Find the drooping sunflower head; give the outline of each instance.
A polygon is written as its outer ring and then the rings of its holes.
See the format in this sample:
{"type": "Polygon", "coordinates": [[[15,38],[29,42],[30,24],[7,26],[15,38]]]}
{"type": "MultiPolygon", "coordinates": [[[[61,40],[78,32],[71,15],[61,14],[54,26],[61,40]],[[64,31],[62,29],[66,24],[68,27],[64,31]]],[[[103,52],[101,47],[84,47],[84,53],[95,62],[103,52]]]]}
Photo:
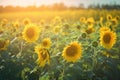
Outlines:
{"type": "Polygon", "coordinates": [[[63,51],[62,55],[67,62],[75,62],[79,59],[81,58],[82,54],[82,48],[80,44],[76,42],[72,42],[72,43],[65,47],[63,51]]]}
{"type": "Polygon", "coordinates": [[[47,62],[48,62],[49,65],[50,63],[50,56],[48,50],[43,47],[40,45],[39,45],[35,47],[35,54],[36,52],[38,56],[37,63],[40,67],[44,67],[47,62]]]}
{"type": "Polygon", "coordinates": [[[0,43],[0,50],[6,50],[8,45],[10,41],[8,40],[2,40],[1,38],[0,43]]]}
{"type": "Polygon", "coordinates": [[[23,39],[27,41],[28,42],[36,42],[34,41],[38,40],[40,31],[40,28],[37,26],[33,24],[28,24],[30,25],[26,25],[22,33],[23,37],[23,39]]]}
{"type": "Polygon", "coordinates": [[[51,39],[50,38],[47,38],[43,39],[43,40],[41,45],[45,48],[49,49],[51,45],[51,39]]]}
{"type": "Polygon", "coordinates": [[[116,33],[109,30],[108,31],[104,31],[104,32],[100,34],[100,43],[103,47],[107,49],[111,49],[116,42],[116,33]]]}

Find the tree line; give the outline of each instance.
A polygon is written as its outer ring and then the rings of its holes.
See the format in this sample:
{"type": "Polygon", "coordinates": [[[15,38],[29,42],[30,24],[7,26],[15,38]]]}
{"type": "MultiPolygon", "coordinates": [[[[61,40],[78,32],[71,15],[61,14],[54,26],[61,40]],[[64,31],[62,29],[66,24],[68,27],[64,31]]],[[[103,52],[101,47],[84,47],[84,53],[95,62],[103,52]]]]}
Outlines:
{"type": "Polygon", "coordinates": [[[109,4],[104,4],[100,5],[98,4],[96,5],[92,4],[87,7],[84,6],[84,4],[80,4],[78,7],[74,6],[68,7],[62,3],[56,3],[50,6],[49,4],[49,6],[43,5],[42,5],[38,7],[37,7],[34,5],[33,5],[26,7],[17,6],[15,7],[10,5],[8,6],[2,7],[4,6],[0,6],[0,12],[10,12],[25,11],[37,11],[52,10],[60,10],[58,11],[64,10],[68,10],[68,9],[72,10],[87,9],[106,9],[111,10],[115,9],[120,10],[120,5],[116,4],[111,5],[109,4]]]}

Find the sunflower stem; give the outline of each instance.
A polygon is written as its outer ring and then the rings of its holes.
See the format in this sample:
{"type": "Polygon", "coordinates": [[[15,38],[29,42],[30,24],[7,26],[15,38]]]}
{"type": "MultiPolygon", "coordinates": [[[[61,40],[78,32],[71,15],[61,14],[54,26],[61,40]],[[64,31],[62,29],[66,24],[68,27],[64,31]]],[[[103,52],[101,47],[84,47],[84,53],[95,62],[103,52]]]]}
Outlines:
{"type": "Polygon", "coordinates": [[[93,60],[92,69],[93,71],[97,63],[97,57],[96,59],[97,55],[96,53],[97,53],[95,48],[93,46],[93,60]]]}

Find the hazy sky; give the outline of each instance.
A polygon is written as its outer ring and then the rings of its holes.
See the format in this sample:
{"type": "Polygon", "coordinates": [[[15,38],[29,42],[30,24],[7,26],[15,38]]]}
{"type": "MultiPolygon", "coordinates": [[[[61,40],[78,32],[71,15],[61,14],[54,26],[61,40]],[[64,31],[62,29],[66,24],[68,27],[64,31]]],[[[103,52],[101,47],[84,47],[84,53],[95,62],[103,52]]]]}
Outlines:
{"type": "Polygon", "coordinates": [[[39,6],[43,4],[46,5],[50,5],[54,3],[58,3],[63,2],[65,5],[70,6],[72,5],[77,6],[82,3],[86,6],[88,6],[90,4],[99,4],[97,3],[102,4],[112,4],[117,3],[115,4],[120,4],[120,0],[0,0],[0,5],[6,6],[7,5],[20,6],[24,6],[25,7],[30,5],[34,5],[39,6]]]}

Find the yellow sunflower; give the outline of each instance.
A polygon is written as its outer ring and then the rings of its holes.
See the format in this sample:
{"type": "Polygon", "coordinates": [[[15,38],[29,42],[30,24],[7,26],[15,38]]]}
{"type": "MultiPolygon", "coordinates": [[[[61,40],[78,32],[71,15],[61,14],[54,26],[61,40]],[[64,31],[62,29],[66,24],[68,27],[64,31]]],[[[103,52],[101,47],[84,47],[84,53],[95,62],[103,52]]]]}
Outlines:
{"type": "Polygon", "coordinates": [[[39,45],[35,47],[35,54],[36,52],[38,56],[37,63],[40,67],[44,67],[47,62],[48,62],[49,65],[50,63],[50,56],[48,50],[43,47],[40,45],[39,45]]]}
{"type": "Polygon", "coordinates": [[[12,22],[14,23],[12,24],[15,29],[18,29],[19,25],[19,22],[17,20],[16,22],[12,22]]]}
{"type": "Polygon", "coordinates": [[[113,24],[112,23],[108,21],[108,22],[105,23],[106,26],[109,27],[113,24]]]}
{"type": "Polygon", "coordinates": [[[112,47],[116,42],[116,33],[113,32],[109,30],[107,31],[103,31],[105,32],[100,33],[100,43],[103,47],[107,49],[111,49],[112,47]]]}
{"type": "Polygon", "coordinates": [[[91,33],[95,32],[95,30],[93,26],[88,26],[88,28],[84,31],[88,34],[92,34],[91,33]]]}
{"type": "Polygon", "coordinates": [[[91,17],[87,19],[86,22],[88,25],[92,25],[96,22],[95,21],[93,17],[91,17]]]}
{"type": "Polygon", "coordinates": [[[82,49],[81,44],[79,44],[76,42],[72,42],[72,43],[65,47],[63,51],[62,55],[67,62],[76,62],[80,57],[81,59],[82,53],[82,49]]]}
{"type": "Polygon", "coordinates": [[[49,49],[51,45],[51,39],[50,38],[47,38],[43,39],[41,46],[42,44],[42,47],[49,49]]]}
{"type": "Polygon", "coordinates": [[[41,25],[44,25],[45,24],[45,20],[43,19],[41,19],[40,22],[41,25]]]}
{"type": "Polygon", "coordinates": [[[108,14],[106,18],[107,18],[108,21],[112,19],[112,15],[108,14]]]}
{"type": "Polygon", "coordinates": [[[4,18],[1,23],[2,26],[5,26],[8,22],[8,20],[4,18]]]}
{"type": "Polygon", "coordinates": [[[36,42],[34,41],[38,40],[40,31],[40,28],[37,26],[33,24],[28,24],[30,25],[26,25],[22,33],[23,39],[27,41],[28,42],[36,42]]]}
{"type": "Polygon", "coordinates": [[[6,50],[7,45],[8,47],[9,41],[10,40],[0,40],[0,52],[2,50],[6,50]]]}
{"type": "Polygon", "coordinates": [[[111,19],[112,26],[113,25],[117,25],[118,24],[118,20],[115,18],[111,19]]]}
{"type": "Polygon", "coordinates": [[[81,17],[80,20],[81,23],[85,23],[86,19],[85,17],[81,17]]]}
{"type": "Polygon", "coordinates": [[[53,32],[56,34],[58,34],[61,30],[60,26],[57,26],[53,28],[53,32]]]}
{"type": "Polygon", "coordinates": [[[25,18],[23,21],[23,24],[26,25],[30,24],[31,22],[29,18],[25,18]]]}
{"type": "Polygon", "coordinates": [[[102,26],[100,29],[100,33],[104,32],[105,31],[110,31],[110,28],[108,27],[102,26]]]}

